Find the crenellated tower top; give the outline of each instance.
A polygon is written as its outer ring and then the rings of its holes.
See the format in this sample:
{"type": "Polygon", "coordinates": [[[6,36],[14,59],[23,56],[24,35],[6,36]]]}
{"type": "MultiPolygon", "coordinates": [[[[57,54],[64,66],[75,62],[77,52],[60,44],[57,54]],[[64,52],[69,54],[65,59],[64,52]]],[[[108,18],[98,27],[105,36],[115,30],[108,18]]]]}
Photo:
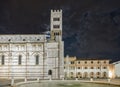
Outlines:
{"type": "Polygon", "coordinates": [[[51,12],[62,12],[61,8],[60,10],[51,10],[51,12]]]}
{"type": "Polygon", "coordinates": [[[61,9],[59,10],[51,10],[51,16],[50,20],[51,24],[51,39],[56,41],[60,41],[62,38],[62,10],[61,9]]]}

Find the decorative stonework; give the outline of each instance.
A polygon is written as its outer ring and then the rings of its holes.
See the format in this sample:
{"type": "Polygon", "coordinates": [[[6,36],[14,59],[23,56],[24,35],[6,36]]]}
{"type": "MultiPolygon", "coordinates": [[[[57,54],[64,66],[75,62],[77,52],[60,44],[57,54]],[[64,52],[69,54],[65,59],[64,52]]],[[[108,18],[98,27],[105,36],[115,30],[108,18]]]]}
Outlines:
{"type": "Polygon", "coordinates": [[[15,42],[13,43],[18,42],[45,42],[46,40],[46,35],[34,35],[30,34],[32,35],[0,35],[0,43],[6,42],[10,43],[8,42],[15,42]]]}

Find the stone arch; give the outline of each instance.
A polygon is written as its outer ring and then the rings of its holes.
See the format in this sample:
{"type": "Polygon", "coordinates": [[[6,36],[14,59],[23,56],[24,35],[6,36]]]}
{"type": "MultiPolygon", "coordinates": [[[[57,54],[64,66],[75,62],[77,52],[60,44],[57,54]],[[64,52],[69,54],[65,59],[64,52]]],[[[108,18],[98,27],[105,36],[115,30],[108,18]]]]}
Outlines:
{"type": "Polygon", "coordinates": [[[101,73],[99,72],[96,73],[96,78],[100,78],[101,77],[101,73]]]}
{"type": "Polygon", "coordinates": [[[30,59],[36,58],[36,56],[39,56],[40,60],[44,59],[43,58],[43,53],[37,52],[33,52],[30,56],[29,54],[30,59]]]}
{"type": "Polygon", "coordinates": [[[78,78],[82,78],[82,73],[81,72],[77,72],[77,76],[78,78]]]}
{"type": "Polygon", "coordinates": [[[94,72],[90,72],[90,78],[94,78],[94,72]]]}
{"type": "Polygon", "coordinates": [[[21,52],[22,53],[16,53],[17,57],[20,58],[18,57],[26,58],[26,54],[21,52]]]}
{"type": "MultiPolygon", "coordinates": [[[[21,55],[22,57],[25,56],[26,56],[26,52],[17,52],[16,54],[17,56],[21,55]]],[[[13,55],[14,55],[14,54],[13,53],[13,55]]]]}
{"type": "Polygon", "coordinates": [[[5,57],[10,55],[8,54],[10,53],[5,52],[1,52],[0,54],[1,56],[4,55],[5,57]]]}
{"type": "Polygon", "coordinates": [[[48,71],[48,75],[52,75],[52,70],[50,68],[48,71]]]}
{"type": "Polygon", "coordinates": [[[83,75],[84,78],[88,78],[88,72],[84,72],[83,75]]]}
{"type": "Polygon", "coordinates": [[[39,56],[44,54],[40,52],[34,52],[30,55],[32,56],[39,55],[39,56]]]}
{"type": "Polygon", "coordinates": [[[107,72],[103,72],[102,75],[103,78],[107,78],[107,72]]]}

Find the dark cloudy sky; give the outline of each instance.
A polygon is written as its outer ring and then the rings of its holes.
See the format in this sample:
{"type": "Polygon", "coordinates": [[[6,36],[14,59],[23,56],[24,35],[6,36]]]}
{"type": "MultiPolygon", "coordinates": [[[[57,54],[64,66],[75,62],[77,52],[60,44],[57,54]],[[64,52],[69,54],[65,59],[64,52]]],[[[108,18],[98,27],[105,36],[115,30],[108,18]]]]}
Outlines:
{"type": "Polygon", "coordinates": [[[63,39],[65,42],[65,55],[68,54],[71,56],[76,56],[80,58],[107,58],[111,59],[115,61],[120,59],[120,0],[0,0],[0,33],[3,34],[16,34],[14,33],[21,34],[27,34],[29,33],[36,34],[49,30],[50,23],[49,18],[50,20],[50,9],[60,9],[60,7],[63,11],[63,39]]]}

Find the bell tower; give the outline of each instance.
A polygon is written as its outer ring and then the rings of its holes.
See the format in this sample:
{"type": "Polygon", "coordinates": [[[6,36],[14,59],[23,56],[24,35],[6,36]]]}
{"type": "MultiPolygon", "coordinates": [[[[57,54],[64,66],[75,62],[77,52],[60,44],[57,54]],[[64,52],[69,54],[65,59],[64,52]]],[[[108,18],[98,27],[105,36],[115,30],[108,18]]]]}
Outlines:
{"type": "Polygon", "coordinates": [[[57,41],[57,42],[62,40],[62,10],[51,10],[51,16],[50,20],[51,24],[51,40],[57,41]]]}

